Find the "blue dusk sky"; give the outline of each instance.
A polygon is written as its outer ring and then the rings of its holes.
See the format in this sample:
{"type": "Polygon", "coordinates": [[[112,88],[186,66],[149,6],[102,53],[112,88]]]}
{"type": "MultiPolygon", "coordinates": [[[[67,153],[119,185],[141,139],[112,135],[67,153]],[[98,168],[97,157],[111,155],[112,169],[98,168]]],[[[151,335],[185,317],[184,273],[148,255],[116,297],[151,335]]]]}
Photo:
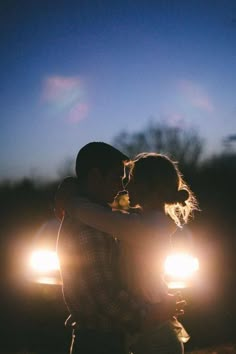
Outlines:
{"type": "Polygon", "coordinates": [[[206,141],[206,154],[222,150],[222,138],[236,134],[236,0],[179,0],[145,1],[133,0],[119,1],[85,0],[81,1],[5,0],[0,4],[0,34],[1,38],[0,73],[0,125],[0,178],[45,177],[56,177],[59,169],[67,159],[75,159],[78,150],[89,141],[99,141],[112,142],[115,136],[124,130],[131,132],[141,131],[151,121],[164,121],[168,124],[185,128],[194,127],[206,141]]]}

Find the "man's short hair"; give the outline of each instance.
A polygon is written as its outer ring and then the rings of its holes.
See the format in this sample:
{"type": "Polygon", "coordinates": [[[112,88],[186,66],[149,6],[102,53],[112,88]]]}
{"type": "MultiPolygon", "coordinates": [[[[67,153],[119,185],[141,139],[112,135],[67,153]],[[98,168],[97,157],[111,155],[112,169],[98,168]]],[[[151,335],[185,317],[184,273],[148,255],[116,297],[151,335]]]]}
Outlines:
{"type": "Polygon", "coordinates": [[[124,154],[117,149],[110,145],[106,143],[102,142],[90,142],[80,149],[76,159],[76,174],[78,178],[85,178],[88,176],[88,172],[93,168],[97,168],[105,175],[107,172],[118,164],[130,159],[124,154]]]}

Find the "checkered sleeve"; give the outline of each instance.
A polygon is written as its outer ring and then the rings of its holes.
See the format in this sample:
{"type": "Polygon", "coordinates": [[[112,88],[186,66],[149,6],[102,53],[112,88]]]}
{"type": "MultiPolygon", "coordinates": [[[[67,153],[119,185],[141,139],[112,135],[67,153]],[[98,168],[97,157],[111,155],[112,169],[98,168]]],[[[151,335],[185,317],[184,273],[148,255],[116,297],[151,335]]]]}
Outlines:
{"type": "Polygon", "coordinates": [[[91,229],[88,228],[87,230],[80,234],[80,249],[83,256],[83,266],[85,273],[87,292],[91,298],[89,299],[100,312],[100,314],[114,321],[123,328],[134,330],[139,328],[142,320],[146,314],[146,310],[144,304],[140,304],[134,299],[124,290],[120,289],[120,284],[114,280],[113,256],[110,249],[115,247],[115,241],[109,236],[104,237],[103,234],[95,236],[91,229]]]}

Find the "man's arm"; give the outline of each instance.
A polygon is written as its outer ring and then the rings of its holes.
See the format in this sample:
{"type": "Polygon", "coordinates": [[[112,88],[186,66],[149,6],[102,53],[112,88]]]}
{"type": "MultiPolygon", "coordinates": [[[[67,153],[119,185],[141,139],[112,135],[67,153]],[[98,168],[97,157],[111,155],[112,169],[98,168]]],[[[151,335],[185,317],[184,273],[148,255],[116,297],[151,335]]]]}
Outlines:
{"type": "Polygon", "coordinates": [[[163,323],[171,319],[175,318],[184,314],[184,309],[186,305],[186,301],[184,300],[177,301],[176,296],[169,294],[168,293],[164,299],[160,302],[155,304],[150,305],[149,310],[142,324],[142,329],[145,330],[150,329],[148,328],[153,328],[155,325],[163,323]]]}

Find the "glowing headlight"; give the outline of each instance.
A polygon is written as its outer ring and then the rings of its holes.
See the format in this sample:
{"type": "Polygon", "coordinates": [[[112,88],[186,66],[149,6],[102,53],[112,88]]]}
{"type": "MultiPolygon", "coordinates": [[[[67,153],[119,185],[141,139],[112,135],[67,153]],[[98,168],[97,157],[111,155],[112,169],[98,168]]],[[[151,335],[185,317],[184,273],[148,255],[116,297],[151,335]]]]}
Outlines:
{"type": "Polygon", "coordinates": [[[181,253],[183,254],[174,254],[167,257],[164,265],[164,269],[165,275],[170,279],[167,282],[169,288],[184,288],[186,287],[193,276],[199,268],[199,264],[198,259],[188,254],[181,253]]]}
{"type": "Polygon", "coordinates": [[[56,252],[52,251],[43,250],[40,250],[33,252],[30,259],[30,264],[33,270],[39,272],[45,272],[56,271],[60,269],[59,265],[59,261],[56,252]]]}
{"type": "Polygon", "coordinates": [[[164,267],[165,267],[165,274],[173,277],[180,278],[187,278],[192,276],[194,272],[198,270],[199,266],[198,259],[193,257],[193,256],[186,254],[173,254],[175,255],[168,256],[166,259],[164,267]]]}

